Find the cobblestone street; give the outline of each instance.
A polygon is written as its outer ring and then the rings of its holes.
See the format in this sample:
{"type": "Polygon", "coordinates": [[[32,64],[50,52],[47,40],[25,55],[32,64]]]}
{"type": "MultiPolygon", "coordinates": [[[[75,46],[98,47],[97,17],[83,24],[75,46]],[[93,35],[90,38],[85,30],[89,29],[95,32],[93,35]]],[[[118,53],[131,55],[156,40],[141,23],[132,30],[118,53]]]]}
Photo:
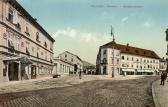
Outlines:
{"type": "MultiPolygon", "coordinates": [[[[114,80],[107,79],[95,80],[89,81],[77,84],[75,84],[63,87],[54,87],[43,89],[34,90],[34,91],[19,92],[8,94],[1,94],[0,97],[0,103],[2,107],[154,107],[152,96],[151,85],[152,82],[158,78],[159,77],[149,76],[145,76],[147,77],[136,78],[138,79],[114,80]]],[[[52,85],[56,85],[58,81],[52,81],[47,80],[45,83],[45,81],[41,82],[34,82],[39,86],[44,86],[47,84],[48,86],[52,85]]],[[[78,82],[78,79],[74,80],[78,82]]]]}

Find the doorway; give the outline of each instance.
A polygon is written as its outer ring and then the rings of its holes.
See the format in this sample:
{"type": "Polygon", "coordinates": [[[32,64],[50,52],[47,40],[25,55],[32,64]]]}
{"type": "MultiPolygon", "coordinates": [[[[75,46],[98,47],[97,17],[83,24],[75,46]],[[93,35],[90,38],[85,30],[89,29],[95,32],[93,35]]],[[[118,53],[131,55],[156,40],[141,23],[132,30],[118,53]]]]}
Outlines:
{"type": "Polygon", "coordinates": [[[31,79],[36,79],[37,74],[36,71],[36,67],[37,66],[33,65],[31,67],[31,79]]]}
{"type": "Polygon", "coordinates": [[[8,70],[9,81],[12,81],[19,80],[18,76],[18,72],[19,68],[18,70],[19,64],[15,62],[11,62],[13,63],[9,63],[8,70]]]}

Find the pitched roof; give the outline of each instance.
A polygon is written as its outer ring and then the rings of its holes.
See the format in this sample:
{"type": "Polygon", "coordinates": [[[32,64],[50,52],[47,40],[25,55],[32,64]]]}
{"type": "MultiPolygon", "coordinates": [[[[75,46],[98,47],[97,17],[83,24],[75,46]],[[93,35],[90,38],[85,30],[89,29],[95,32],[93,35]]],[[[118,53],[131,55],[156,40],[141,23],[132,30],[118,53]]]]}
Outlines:
{"type": "MultiPolygon", "coordinates": [[[[68,51],[66,51],[62,53],[60,53],[62,54],[66,52],[70,54],[77,57],[82,63],[82,60],[79,56],[72,53],[68,51]]],[[[59,54],[59,55],[60,55],[60,54],[59,54]]]]}
{"type": "Polygon", "coordinates": [[[113,41],[111,42],[110,42],[100,47],[110,48],[114,48],[113,47],[116,49],[119,49],[121,52],[122,53],[130,54],[142,56],[147,57],[159,59],[161,58],[154,52],[155,51],[140,48],[134,47],[127,45],[118,44],[113,41]]]}

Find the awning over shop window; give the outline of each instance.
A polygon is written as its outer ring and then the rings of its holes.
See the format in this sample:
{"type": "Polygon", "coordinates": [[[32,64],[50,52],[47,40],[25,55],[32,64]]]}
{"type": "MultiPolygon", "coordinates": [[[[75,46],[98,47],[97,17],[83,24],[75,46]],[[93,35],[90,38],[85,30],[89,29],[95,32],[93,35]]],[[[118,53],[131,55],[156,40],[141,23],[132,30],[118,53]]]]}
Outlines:
{"type": "Polygon", "coordinates": [[[137,70],[137,72],[155,72],[152,70],[137,70]]]}
{"type": "Polygon", "coordinates": [[[145,70],[137,70],[137,72],[145,72],[145,70]]]}
{"type": "Polygon", "coordinates": [[[122,71],[129,72],[135,72],[135,69],[122,69],[122,71]]]}

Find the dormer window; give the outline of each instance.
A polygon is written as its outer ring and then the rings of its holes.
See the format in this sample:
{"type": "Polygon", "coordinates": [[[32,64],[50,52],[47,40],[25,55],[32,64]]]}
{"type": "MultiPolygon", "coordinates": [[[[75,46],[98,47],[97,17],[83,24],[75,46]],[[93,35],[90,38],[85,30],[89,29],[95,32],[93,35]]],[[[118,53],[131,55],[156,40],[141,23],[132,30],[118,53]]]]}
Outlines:
{"type": "Polygon", "coordinates": [[[134,51],[137,53],[139,53],[139,51],[137,50],[134,51]]]}
{"type": "Polygon", "coordinates": [[[129,51],[128,47],[127,49],[126,47],[126,51],[129,51]]]}

